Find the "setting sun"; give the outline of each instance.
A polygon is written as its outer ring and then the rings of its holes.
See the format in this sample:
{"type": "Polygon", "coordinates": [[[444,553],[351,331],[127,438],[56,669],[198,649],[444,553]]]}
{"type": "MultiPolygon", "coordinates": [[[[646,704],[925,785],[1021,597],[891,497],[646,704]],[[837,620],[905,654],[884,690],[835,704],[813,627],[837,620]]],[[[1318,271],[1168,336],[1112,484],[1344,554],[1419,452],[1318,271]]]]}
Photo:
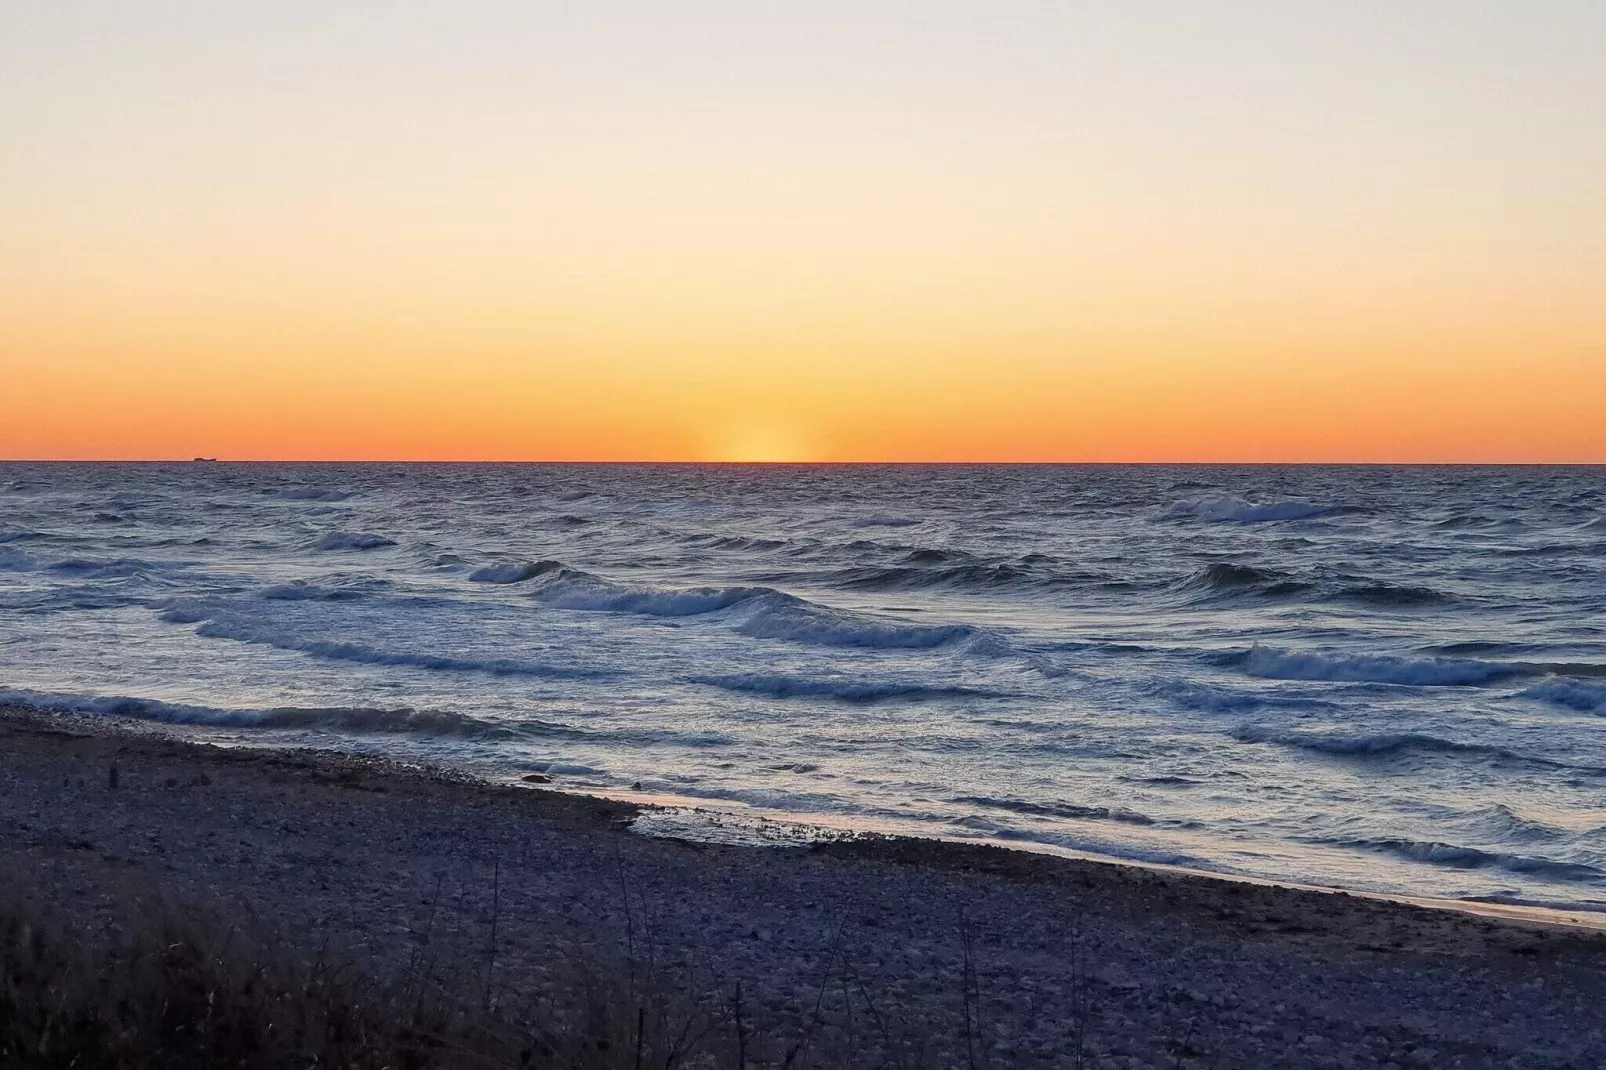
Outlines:
{"type": "Polygon", "coordinates": [[[717,440],[711,460],[735,463],[792,463],[812,461],[819,459],[809,448],[807,441],[796,429],[778,424],[753,424],[731,428],[717,440]]]}

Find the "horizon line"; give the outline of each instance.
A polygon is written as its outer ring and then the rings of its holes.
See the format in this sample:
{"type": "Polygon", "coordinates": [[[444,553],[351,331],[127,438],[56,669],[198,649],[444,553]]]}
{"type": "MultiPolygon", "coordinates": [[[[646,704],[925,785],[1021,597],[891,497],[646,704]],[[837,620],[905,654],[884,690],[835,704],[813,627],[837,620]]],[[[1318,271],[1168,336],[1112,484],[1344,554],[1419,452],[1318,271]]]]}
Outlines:
{"type": "Polygon", "coordinates": [[[1606,460],[1507,461],[1493,460],[815,460],[744,460],[576,459],[263,458],[84,458],[0,458],[0,464],[67,464],[310,465],[530,465],[752,467],[1076,467],[1344,467],[1606,467],[1606,460]]]}

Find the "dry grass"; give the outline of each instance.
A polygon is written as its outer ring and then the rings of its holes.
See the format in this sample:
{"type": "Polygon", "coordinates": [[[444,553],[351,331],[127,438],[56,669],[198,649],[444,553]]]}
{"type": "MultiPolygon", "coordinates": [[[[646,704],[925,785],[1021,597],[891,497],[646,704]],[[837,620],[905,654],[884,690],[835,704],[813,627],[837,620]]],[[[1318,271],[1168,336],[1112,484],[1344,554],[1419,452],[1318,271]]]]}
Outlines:
{"type": "Polygon", "coordinates": [[[399,978],[379,981],[351,957],[293,945],[251,924],[221,924],[214,914],[169,908],[158,897],[135,889],[120,897],[110,920],[83,926],[58,917],[24,889],[0,889],[0,1065],[10,1068],[165,1070],[176,1068],[468,1068],[542,1066],[595,1070],[755,1065],[747,1039],[726,1016],[678,1002],[632,976],[565,963],[563,992],[524,999],[511,992],[490,998],[483,964],[453,956],[417,957],[399,978]]]}

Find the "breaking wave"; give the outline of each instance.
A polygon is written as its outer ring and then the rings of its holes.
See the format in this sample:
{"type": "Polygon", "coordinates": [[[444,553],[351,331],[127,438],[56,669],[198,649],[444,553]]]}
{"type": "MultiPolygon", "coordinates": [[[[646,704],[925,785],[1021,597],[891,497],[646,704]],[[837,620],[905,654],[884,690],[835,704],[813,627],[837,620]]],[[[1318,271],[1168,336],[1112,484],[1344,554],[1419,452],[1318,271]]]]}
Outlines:
{"type": "Polygon", "coordinates": [[[1519,693],[1521,697],[1535,698],[1578,711],[1606,716],[1606,687],[1586,684],[1566,680],[1552,679],[1540,682],[1519,693]]]}

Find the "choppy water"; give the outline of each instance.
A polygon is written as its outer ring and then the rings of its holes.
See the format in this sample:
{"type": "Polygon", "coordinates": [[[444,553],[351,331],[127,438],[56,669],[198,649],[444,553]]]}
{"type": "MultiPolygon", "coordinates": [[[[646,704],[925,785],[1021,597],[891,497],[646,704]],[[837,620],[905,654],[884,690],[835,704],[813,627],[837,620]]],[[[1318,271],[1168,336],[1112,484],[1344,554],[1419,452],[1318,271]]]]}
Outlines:
{"type": "Polygon", "coordinates": [[[0,464],[0,690],[33,703],[165,720],[202,735],[350,747],[469,764],[493,776],[545,771],[560,782],[747,804],[769,814],[920,833],[1013,841],[1278,878],[1413,894],[1606,907],[1606,468],[800,467],[0,464]]]}

